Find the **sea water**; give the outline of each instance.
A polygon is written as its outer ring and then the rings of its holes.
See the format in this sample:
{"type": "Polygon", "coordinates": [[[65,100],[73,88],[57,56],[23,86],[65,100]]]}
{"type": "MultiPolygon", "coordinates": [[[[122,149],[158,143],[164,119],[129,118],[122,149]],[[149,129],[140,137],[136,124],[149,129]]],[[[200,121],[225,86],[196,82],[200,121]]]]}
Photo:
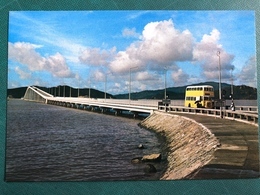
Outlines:
{"type": "Polygon", "coordinates": [[[141,128],[137,125],[140,121],[123,117],[119,117],[87,111],[51,105],[12,99],[8,101],[7,112],[6,151],[6,172],[5,177],[6,181],[104,181],[127,180],[155,180],[159,179],[163,172],[166,165],[166,160],[160,163],[153,164],[157,168],[157,173],[148,173],[144,172],[145,163],[135,164],[131,164],[131,159],[153,153],[161,153],[164,141],[153,132],[141,128]],[[138,149],[138,144],[143,144],[145,149],[138,149]]]}

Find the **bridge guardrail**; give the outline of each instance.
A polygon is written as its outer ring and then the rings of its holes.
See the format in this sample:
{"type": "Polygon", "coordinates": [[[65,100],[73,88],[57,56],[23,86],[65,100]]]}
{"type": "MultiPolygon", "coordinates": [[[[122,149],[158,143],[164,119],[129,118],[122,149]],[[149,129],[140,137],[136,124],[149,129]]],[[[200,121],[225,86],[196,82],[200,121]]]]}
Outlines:
{"type": "Polygon", "coordinates": [[[48,101],[52,101],[62,103],[60,104],[66,103],[73,104],[77,106],[80,105],[90,105],[98,107],[116,108],[115,109],[149,113],[154,110],[164,110],[170,112],[180,112],[194,114],[199,114],[218,117],[222,116],[227,119],[237,120],[248,123],[258,126],[258,106],[236,106],[236,111],[228,110],[224,108],[223,110],[216,109],[194,108],[176,105],[177,101],[173,104],[167,105],[168,106],[158,104],[158,100],[131,100],[101,99],[83,98],[55,97],[35,87],[31,87],[29,86],[26,91],[25,96],[29,96],[24,98],[24,99],[28,100],[48,103],[48,101]]]}
{"type": "MultiPolygon", "coordinates": [[[[176,112],[194,114],[198,114],[210,116],[217,117],[223,116],[223,118],[233,120],[235,120],[251,124],[258,126],[258,113],[250,111],[239,110],[235,111],[223,109],[221,112],[219,109],[215,109],[195,108],[188,107],[172,106],[168,106],[166,109],[169,112],[176,112]]],[[[165,108],[165,106],[161,105],[159,107],[158,105],[158,110],[165,110],[165,108]]]]}

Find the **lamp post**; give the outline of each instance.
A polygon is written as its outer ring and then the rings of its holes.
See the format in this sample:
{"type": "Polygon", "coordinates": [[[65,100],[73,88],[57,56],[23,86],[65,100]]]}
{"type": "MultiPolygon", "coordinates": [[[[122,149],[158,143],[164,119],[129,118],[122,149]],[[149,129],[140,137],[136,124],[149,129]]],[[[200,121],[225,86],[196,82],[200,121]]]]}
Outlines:
{"type": "Polygon", "coordinates": [[[167,67],[164,67],[165,78],[164,85],[165,90],[164,91],[164,98],[166,101],[167,97],[166,90],[167,85],[166,81],[167,71],[167,67]]]}
{"type": "Polygon", "coordinates": [[[76,78],[78,82],[78,93],[77,97],[79,98],[80,91],[79,87],[80,89],[80,77],[79,70],[78,68],[76,78]]]}
{"type": "Polygon", "coordinates": [[[91,81],[89,77],[89,95],[88,93],[89,97],[90,99],[91,97],[91,93],[90,95],[91,92],[91,88],[90,90],[91,85],[91,81]]]}
{"type": "Polygon", "coordinates": [[[104,98],[106,102],[106,91],[107,79],[107,74],[105,74],[105,89],[104,98]]]}
{"type": "Polygon", "coordinates": [[[233,76],[232,71],[233,73],[233,67],[231,70],[231,97],[233,101],[233,76]]]}
{"type": "Polygon", "coordinates": [[[109,72],[105,74],[105,89],[104,98],[106,102],[106,98],[107,84],[107,75],[112,73],[110,72],[109,72]]]}
{"type": "Polygon", "coordinates": [[[222,101],[221,86],[221,67],[220,54],[220,50],[219,52],[218,50],[217,55],[219,59],[218,61],[219,69],[219,93],[220,107],[220,117],[222,118],[223,117],[222,114],[222,101]]]}
{"type": "Polygon", "coordinates": [[[80,89],[80,82],[78,78],[78,97],[79,99],[80,89]]]}
{"type": "Polygon", "coordinates": [[[231,110],[234,111],[235,111],[235,106],[233,98],[233,92],[234,94],[233,89],[233,74],[232,73],[234,68],[232,68],[231,71],[231,96],[230,94],[231,98],[231,110]]]}
{"type": "Polygon", "coordinates": [[[137,68],[137,66],[133,67],[132,66],[129,70],[129,104],[131,100],[131,70],[137,68]]]}
{"type": "Polygon", "coordinates": [[[63,97],[65,97],[65,85],[64,78],[62,79],[63,87],[63,97]]]}

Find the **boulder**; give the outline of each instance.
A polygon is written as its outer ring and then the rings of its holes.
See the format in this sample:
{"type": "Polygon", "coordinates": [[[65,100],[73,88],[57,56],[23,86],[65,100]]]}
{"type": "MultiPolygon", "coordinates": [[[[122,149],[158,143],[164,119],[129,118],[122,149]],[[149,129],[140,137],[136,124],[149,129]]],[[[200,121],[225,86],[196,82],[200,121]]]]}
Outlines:
{"type": "Polygon", "coordinates": [[[131,161],[131,163],[135,164],[143,162],[141,161],[142,157],[135,157],[137,158],[133,158],[131,161]]]}
{"type": "Polygon", "coordinates": [[[144,149],[144,145],[143,144],[139,144],[138,147],[140,149],[144,149]]]}
{"type": "Polygon", "coordinates": [[[144,168],[144,172],[147,173],[153,173],[157,172],[156,168],[151,164],[146,164],[146,166],[144,168]]]}
{"type": "Polygon", "coordinates": [[[157,162],[161,160],[161,154],[160,153],[158,154],[154,154],[146,155],[142,157],[141,161],[146,162],[157,162]]]}

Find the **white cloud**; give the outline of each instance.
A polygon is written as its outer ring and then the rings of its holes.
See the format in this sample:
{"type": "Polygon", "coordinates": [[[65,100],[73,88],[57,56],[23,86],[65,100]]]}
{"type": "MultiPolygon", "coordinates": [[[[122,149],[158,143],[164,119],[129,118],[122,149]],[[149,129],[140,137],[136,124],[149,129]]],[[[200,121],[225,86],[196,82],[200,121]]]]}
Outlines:
{"type": "Polygon", "coordinates": [[[123,29],[122,33],[123,37],[128,37],[139,38],[140,36],[140,34],[136,32],[136,29],[135,28],[129,29],[130,28],[126,28],[124,29],[123,29]]]}
{"type": "Polygon", "coordinates": [[[98,70],[96,70],[92,75],[93,80],[95,81],[102,82],[100,81],[104,82],[105,80],[105,75],[102,71],[98,70]]]}
{"type": "Polygon", "coordinates": [[[256,56],[251,56],[242,68],[242,69],[237,78],[239,83],[244,85],[253,86],[251,87],[256,87],[257,82],[257,78],[256,61],[256,56]]]}
{"type": "Polygon", "coordinates": [[[181,69],[182,68],[176,67],[173,71],[171,75],[171,77],[173,81],[175,86],[182,86],[186,84],[187,84],[189,77],[190,76],[181,69]]]}
{"type": "Polygon", "coordinates": [[[140,40],[133,43],[124,51],[119,51],[114,59],[110,64],[110,69],[115,72],[125,73],[129,71],[130,67],[138,66],[140,71],[140,69],[145,69],[146,66],[153,65],[149,67],[152,67],[156,69],[160,69],[166,65],[164,64],[172,64],[173,61],[182,61],[191,60],[192,56],[193,38],[191,34],[188,30],[181,32],[175,29],[174,25],[172,20],[165,21],[155,22],[148,23],[144,28],[140,40]]]}
{"type": "Polygon", "coordinates": [[[222,76],[223,78],[228,77],[229,73],[230,70],[235,67],[232,64],[233,58],[234,60],[234,55],[227,53],[218,42],[220,38],[220,33],[217,29],[213,29],[210,35],[204,35],[201,41],[195,45],[193,52],[193,60],[201,65],[202,69],[202,73],[206,80],[209,79],[214,79],[218,78],[219,72],[219,56],[220,56],[220,61],[222,76]],[[218,52],[220,52],[220,55],[218,56],[218,52]]]}
{"type": "Polygon", "coordinates": [[[85,64],[92,65],[107,65],[116,51],[116,49],[114,46],[112,49],[108,50],[102,50],[98,48],[88,48],[81,52],[80,56],[79,57],[80,62],[85,64]]]}
{"type": "Polygon", "coordinates": [[[146,14],[150,12],[151,11],[140,11],[138,12],[133,12],[135,13],[128,12],[130,13],[127,18],[129,20],[131,20],[139,18],[141,16],[146,14]]]}
{"type": "Polygon", "coordinates": [[[60,53],[56,53],[56,54],[47,58],[45,58],[45,65],[44,69],[47,71],[51,72],[55,77],[67,78],[71,78],[75,76],[75,74],[71,72],[67,64],[65,59],[60,53]]]}
{"type": "Polygon", "coordinates": [[[24,65],[31,71],[46,71],[50,73],[55,77],[68,78],[74,77],[74,75],[70,70],[67,64],[65,59],[60,53],[56,53],[55,55],[47,57],[43,57],[38,53],[34,50],[36,49],[40,47],[42,47],[29,43],[22,42],[10,43],[9,41],[8,46],[8,58],[12,60],[16,61],[24,65]]]}
{"type": "Polygon", "coordinates": [[[78,53],[84,46],[80,43],[84,41],[81,39],[80,41],[76,35],[71,36],[67,33],[61,30],[63,26],[57,24],[54,18],[50,18],[52,14],[48,17],[44,18],[44,21],[37,19],[33,17],[29,17],[22,12],[11,12],[12,21],[22,21],[22,24],[16,23],[17,26],[23,25],[22,28],[17,28],[18,30],[22,30],[22,32],[16,32],[20,34],[25,38],[29,39],[33,42],[37,42],[51,47],[55,47],[58,51],[64,55],[66,59],[76,63],[78,62],[78,53]]]}
{"type": "Polygon", "coordinates": [[[27,66],[29,70],[34,71],[39,70],[43,70],[44,66],[44,59],[40,54],[35,51],[35,49],[41,47],[34,44],[27,43],[23,42],[16,42],[15,44],[11,43],[8,43],[8,58],[19,62],[20,63],[27,66]]]}
{"type": "Polygon", "coordinates": [[[149,61],[151,60],[157,63],[162,63],[160,64],[168,63],[174,61],[184,61],[192,59],[192,55],[193,39],[192,34],[187,30],[181,32],[174,27],[172,20],[165,21],[155,22],[148,23],[144,28],[142,35],[142,40],[138,46],[139,46],[137,51],[140,58],[145,59],[149,61]]]}
{"type": "MultiPolygon", "coordinates": [[[[210,34],[210,35],[205,34],[202,39],[201,42],[206,44],[210,43],[214,44],[218,42],[220,38],[220,33],[217,29],[213,29],[211,33],[210,34]]],[[[221,46],[220,44],[219,46],[221,46]]]]}
{"type": "Polygon", "coordinates": [[[121,84],[119,83],[115,83],[114,86],[118,88],[122,87],[121,86],[121,84]]]}
{"type": "Polygon", "coordinates": [[[19,67],[17,67],[19,66],[15,67],[15,71],[19,76],[21,79],[27,79],[31,78],[31,73],[27,72],[23,70],[19,67]]]}
{"type": "Polygon", "coordinates": [[[141,81],[146,81],[153,80],[157,77],[156,76],[155,74],[151,74],[151,73],[147,71],[143,71],[141,72],[137,72],[135,78],[136,80],[141,81]]]}
{"type": "Polygon", "coordinates": [[[130,69],[130,68],[135,67],[141,67],[145,65],[143,61],[137,58],[136,58],[130,56],[128,51],[122,51],[118,52],[114,59],[110,62],[109,66],[112,72],[119,73],[128,73],[130,69]]]}

